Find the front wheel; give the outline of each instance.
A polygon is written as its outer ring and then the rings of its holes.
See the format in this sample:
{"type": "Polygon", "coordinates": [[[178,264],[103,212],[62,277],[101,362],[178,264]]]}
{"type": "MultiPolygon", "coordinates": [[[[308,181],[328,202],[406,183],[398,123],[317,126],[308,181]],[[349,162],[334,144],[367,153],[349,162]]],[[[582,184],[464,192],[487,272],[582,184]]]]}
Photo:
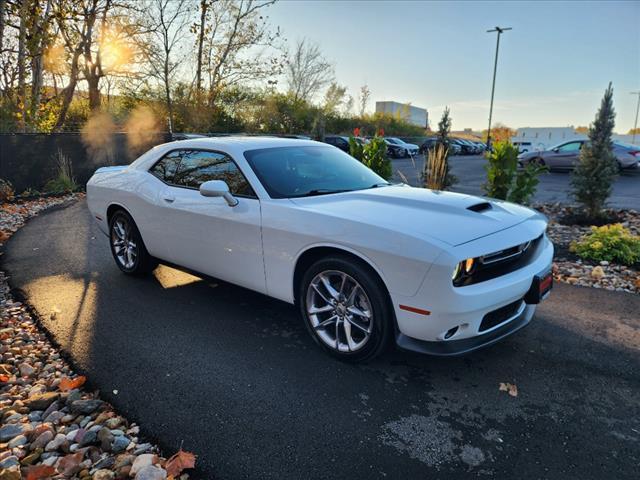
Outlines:
{"type": "Polygon", "coordinates": [[[110,245],[112,254],[117,266],[122,272],[132,275],[141,275],[150,272],[157,266],[157,262],[147,251],[141,237],[140,233],[131,216],[123,210],[119,210],[113,214],[109,222],[110,228],[110,245]]]}
{"type": "Polygon", "coordinates": [[[306,272],[299,288],[299,306],[309,332],[319,346],[328,353],[344,361],[359,362],[371,360],[382,352],[388,344],[393,330],[392,315],[388,303],[388,295],[379,278],[367,268],[358,262],[345,257],[335,256],[322,259],[314,263],[306,272]]]}

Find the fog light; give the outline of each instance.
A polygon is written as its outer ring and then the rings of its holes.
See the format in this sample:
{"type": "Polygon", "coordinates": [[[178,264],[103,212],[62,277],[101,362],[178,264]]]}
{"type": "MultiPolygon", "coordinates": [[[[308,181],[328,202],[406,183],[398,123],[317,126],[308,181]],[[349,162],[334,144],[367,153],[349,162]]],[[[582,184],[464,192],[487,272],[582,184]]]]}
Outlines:
{"type": "Polygon", "coordinates": [[[450,329],[445,333],[444,338],[444,339],[448,339],[452,337],[458,330],[460,328],[457,326],[450,329]]]}

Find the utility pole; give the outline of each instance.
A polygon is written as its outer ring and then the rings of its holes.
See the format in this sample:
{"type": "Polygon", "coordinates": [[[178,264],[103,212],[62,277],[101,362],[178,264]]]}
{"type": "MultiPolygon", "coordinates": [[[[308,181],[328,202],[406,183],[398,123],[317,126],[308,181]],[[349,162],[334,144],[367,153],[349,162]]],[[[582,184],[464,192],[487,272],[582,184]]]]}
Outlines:
{"type": "Polygon", "coordinates": [[[493,77],[491,96],[489,117],[489,121],[487,139],[487,148],[490,149],[491,147],[491,130],[492,114],[494,98],[496,76],[498,57],[500,37],[503,32],[513,29],[510,27],[504,28],[496,26],[493,30],[487,30],[487,33],[497,32],[497,38],[493,77]]]}
{"type": "Polygon", "coordinates": [[[632,140],[632,144],[635,144],[636,130],[637,130],[638,122],[638,114],[640,110],[640,91],[629,92],[633,95],[638,95],[638,100],[637,104],[635,120],[633,133],[632,140]]]}

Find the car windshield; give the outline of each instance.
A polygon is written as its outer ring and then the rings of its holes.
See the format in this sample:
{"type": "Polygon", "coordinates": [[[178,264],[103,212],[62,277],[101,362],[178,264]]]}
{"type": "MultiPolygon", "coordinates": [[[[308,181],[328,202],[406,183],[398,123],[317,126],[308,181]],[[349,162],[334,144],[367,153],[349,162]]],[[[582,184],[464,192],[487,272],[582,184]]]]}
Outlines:
{"type": "Polygon", "coordinates": [[[336,148],[321,146],[298,146],[294,147],[279,147],[244,151],[245,158],[268,193],[273,198],[289,198],[328,194],[373,188],[390,184],[381,177],[349,155],[336,148]]]}
{"type": "Polygon", "coordinates": [[[400,144],[405,143],[400,140],[400,139],[393,137],[387,137],[386,139],[391,143],[399,145],[400,144]]]}

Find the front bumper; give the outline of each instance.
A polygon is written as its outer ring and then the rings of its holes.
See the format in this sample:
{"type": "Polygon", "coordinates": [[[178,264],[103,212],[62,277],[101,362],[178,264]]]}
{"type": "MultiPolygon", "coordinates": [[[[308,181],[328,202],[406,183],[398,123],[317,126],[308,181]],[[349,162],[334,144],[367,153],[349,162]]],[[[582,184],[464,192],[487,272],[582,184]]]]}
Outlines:
{"type": "MultiPolygon", "coordinates": [[[[403,348],[441,355],[457,355],[488,345],[519,329],[531,319],[536,307],[524,301],[530,291],[534,278],[550,270],[553,256],[553,245],[545,235],[537,247],[533,256],[527,265],[509,273],[479,283],[453,288],[451,280],[451,262],[438,259],[432,266],[416,294],[410,297],[392,294],[398,329],[397,344],[403,348]],[[521,301],[523,308],[489,327],[482,321],[495,312],[521,301]]],[[[540,234],[540,225],[535,226],[535,222],[526,222],[511,229],[508,236],[505,231],[460,246],[461,252],[456,258],[474,257],[534,238],[540,234]]]]}
{"type": "Polygon", "coordinates": [[[484,334],[473,337],[458,340],[444,341],[428,341],[420,340],[398,333],[396,337],[396,342],[399,348],[420,353],[438,356],[460,356],[491,345],[500,341],[527,326],[533,316],[535,309],[535,305],[526,305],[519,315],[495,329],[484,334]]]}

